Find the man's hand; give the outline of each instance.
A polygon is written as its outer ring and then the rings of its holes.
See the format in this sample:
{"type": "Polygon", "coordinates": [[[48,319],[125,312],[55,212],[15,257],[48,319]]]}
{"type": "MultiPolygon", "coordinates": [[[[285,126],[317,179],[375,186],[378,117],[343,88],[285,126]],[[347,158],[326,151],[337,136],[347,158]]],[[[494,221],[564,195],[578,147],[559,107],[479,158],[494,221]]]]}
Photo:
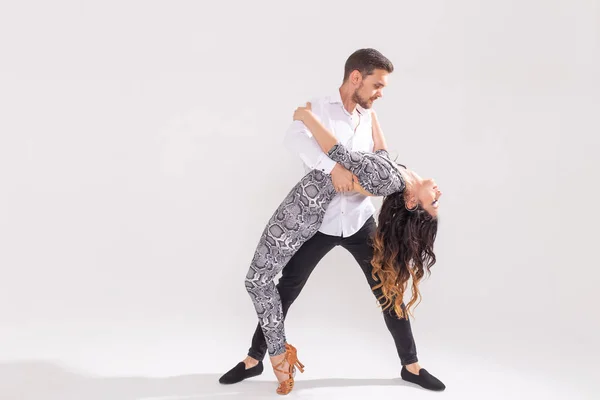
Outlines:
{"type": "Polygon", "coordinates": [[[336,163],[336,164],[331,173],[332,180],[334,187],[337,192],[349,192],[353,190],[353,176],[352,172],[348,170],[341,165],[336,163]]]}

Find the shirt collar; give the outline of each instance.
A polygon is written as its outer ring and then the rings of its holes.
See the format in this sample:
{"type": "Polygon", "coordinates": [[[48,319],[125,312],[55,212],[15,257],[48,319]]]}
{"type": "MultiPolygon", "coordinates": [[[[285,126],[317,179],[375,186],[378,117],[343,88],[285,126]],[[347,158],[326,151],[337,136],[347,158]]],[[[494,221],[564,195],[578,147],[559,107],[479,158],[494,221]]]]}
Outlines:
{"type": "MultiPolygon", "coordinates": [[[[335,90],[333,94],[329,97],[329,101],[331,104],[335,104],[339,103],[341,106],[344,112],[348,113],[343,104],[339,90],[335,90]]],[[[357,112],[361,115],[365,114],[366,110],[359,105],[357,104],[356,108],[357,112]]]]}

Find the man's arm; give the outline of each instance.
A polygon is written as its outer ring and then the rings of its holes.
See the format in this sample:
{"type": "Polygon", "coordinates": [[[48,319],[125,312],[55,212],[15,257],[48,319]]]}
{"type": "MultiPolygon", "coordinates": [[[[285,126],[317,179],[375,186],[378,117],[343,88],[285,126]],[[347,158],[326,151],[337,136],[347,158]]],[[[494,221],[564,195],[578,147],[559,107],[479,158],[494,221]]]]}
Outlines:
{"type": "Polygon", "coordinates": [[[359,182],[358,178],[356,175],[352,175],[353,177],[353,191],[361,194],[365,196],[375,196],[373,193],[369,192],[365,189],[362,186],[359,182]]]}
{"type": "Polygon", "coordinates": [[[375,111],[371,111],[372,127],[372,133],[374,145],[373,152],[383,149],[383,150],[387,150],[387,145],[377,117],[375,111]]]}

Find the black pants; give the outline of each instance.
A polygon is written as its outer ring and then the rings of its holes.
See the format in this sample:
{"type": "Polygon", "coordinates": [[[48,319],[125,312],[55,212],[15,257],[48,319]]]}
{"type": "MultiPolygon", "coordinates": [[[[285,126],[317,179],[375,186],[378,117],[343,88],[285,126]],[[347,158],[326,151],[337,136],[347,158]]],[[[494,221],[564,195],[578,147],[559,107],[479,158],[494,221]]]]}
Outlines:
{"type": "MultiPolygon", "coordinates": [[[[340,245],[349,251],[357,261],[364,273],[370,289],[377,284],[371,276],[372,268],[370,263],[373,255],[373,248],[371,244],[371,238],[375,235],[376,225],[375,221],[372,216],[357,233],[346,238],[328,235],[318,232],[302,246],[283,269],[282,274],[277,286],[281,298],[284,316],[301,291],[318,262],[330,251],[336,246],[340,245]]],[[[388,308],[383,313],[385,322],[394,340],[402,365],[406,365],[417,362],[416,348],[409,319],[400,319],[393,309],[388,308]]],[[[254,334],[248,355],[254,359],[261,360],[266,356],[267,347],[260,324],[259,324],[254,334]]],[[[382,295],[381,288],[373,292],[377,299],[382,295]]]]}

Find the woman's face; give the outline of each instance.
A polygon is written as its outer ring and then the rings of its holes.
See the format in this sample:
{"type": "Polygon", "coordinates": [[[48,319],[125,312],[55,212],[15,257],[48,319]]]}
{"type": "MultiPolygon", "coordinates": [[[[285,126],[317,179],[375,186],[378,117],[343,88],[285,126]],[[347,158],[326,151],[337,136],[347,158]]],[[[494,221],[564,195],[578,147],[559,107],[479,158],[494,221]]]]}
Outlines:
{"type": "Polygon", "coordinates": [[[438,213],[439,203],[439,199],[443,193],[439,189],[435,181],[430,178],[422,179],[421,184],[418,190],[417,194],[417,198],[421,207],[427,211],[432,217],[437,217],[438,213]]]}
{"type": "Polygon", "coordinates": [[[411,170],[398,167],[398,168],[402,175],[412,183],[416,189],[416,195],[410,195],[408,199],[405,199],[407,207],[411,209],[417,205],[413,202],[416,200],[420,206],[428,212],[434,218],[438,216],[439,200],[442,194],[435,181],[431,178],[423,179],[415,172],[411,170]]]}

